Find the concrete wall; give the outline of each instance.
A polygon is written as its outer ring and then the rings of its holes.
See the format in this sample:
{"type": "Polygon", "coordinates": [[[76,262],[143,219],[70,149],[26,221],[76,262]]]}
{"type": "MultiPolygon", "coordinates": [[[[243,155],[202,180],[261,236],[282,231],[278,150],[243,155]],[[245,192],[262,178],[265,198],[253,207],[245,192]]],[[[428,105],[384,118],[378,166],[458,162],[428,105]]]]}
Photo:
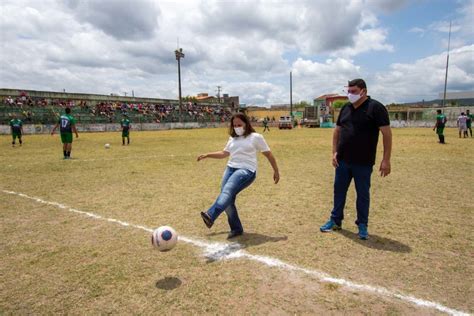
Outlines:
{"type": "MultiPolygon", "coordinates": [[[[154,131],[159,130],[182,129],[211,128],[228,127],[227,123],[204,123],[190,122],[188,123],[136,123],[132,124],[132,131],[154,131]]],[[[117,132],[121,130],[120,124],[78,124],[77,127],[79,133],[84,132],[117,132]]],[[[45,134],[50,133],[54,125],[42,125],[24,124],[23,129],[25,134],[45,134]]],[[[0,125],[0,135],[11,134],[10,126],[6,125],[0,125]]]]}
{"type": "MultiPolygon", "coordinates": [[[[422,127],[433,128],[436,122],[432,121],[417,121],[395,120],[391,120],[390,123],[391,127],[395,128],[410,127],[422,127]]],[[[446,123],[446,127],[457,127],[457,125],[456,121],[449,121],[446,123]]]]}

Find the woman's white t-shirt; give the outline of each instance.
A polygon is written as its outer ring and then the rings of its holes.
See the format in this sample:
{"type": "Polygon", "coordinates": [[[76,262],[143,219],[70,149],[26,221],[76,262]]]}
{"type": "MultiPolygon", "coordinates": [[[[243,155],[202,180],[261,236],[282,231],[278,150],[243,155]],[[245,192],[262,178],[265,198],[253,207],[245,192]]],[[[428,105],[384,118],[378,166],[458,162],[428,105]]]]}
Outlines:
{"type": "Polygon", "coordinates": [[[270,151],[270,149],[262,135],[257,133],[251,133],[246,137],[242,136],[236,137],[230,137],[223,151],[230,152],[230,157],[227,165],[232,168],[247,169],[255,173],[257,169],[257,152],[265,152],[270,151]]]}

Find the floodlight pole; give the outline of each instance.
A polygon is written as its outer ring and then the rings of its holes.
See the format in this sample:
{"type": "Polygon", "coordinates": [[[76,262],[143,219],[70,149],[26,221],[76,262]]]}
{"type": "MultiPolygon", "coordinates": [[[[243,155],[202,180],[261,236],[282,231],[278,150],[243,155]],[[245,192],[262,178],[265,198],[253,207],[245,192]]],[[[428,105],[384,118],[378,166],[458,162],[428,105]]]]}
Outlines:
{"type": "Polygon", "coordinates": [[[180,64],[180,59],[185,57],[182,48],[178,48],[180,49],[175,50],[175,53],[176,59],[178,63],[178,74],[179,94],[179,121],[182,122],[182,100],[181,83],[180,64]]]}

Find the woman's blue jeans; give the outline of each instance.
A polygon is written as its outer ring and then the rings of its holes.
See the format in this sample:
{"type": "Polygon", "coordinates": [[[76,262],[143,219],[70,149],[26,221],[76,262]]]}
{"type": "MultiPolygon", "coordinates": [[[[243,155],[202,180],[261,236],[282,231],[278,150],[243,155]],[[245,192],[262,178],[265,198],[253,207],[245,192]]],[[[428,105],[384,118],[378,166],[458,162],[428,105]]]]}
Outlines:
{"type": "Polygon", "coordinates": [[[256,173],[246,169],[240,169],[229,167],[227,167],[222,180],[221,191],[219,195],[214,203],[207,212],[213,222],[218,218],[221,213],[225,211],[228,218],[228,222],[232,232],[243,232],[243,228],[239,218],[235,202],[237,194],[239,193],[251,184],[256,179],[256,173]]]}
{"type": "Polygon", "coordinates": [[[368,224],[368,220],[370,203],[370,195],[371,177],[373,166],[371,165],[362,165],[350,163],[347,163],[341,160],[338,167],[336,169],[334,187],[334,207],[331,214],[331,218],[337,225],[341,225],[341,223],[344,218],[344,207],[345,207],[347,191],[351,182],[352,178],[354,178],[355,185],[357,196],[356,204],[357,214],[356,224],[368,224]]]}

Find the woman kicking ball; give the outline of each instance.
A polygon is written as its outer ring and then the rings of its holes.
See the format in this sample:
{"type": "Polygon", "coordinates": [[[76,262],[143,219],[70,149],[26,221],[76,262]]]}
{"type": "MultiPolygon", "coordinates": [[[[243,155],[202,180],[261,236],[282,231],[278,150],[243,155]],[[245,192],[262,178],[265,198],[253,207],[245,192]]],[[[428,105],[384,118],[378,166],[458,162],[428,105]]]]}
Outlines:
{"type": "Polygon", "coordinates": [[[227,215],[230,228],[228,239],[242,235],[244,231],[239,217],[235,203],[237,195],[254,181],[256,177],[257,165],[257,152],[262,152],[272,166],[274,173],[273,178],[276,185],[279,181],[279,173],[277,163],[264,138],[261,134],[256,133],[246,115],[238,112],[231,117],[229,132],[230,136],[224,150],[200,155],[196,160],[200,161],[207,158],[222,159],[230,156],[222,181],[220,193],[213,205],[205,212],[201,212],[201,217],[208,228],[212,227],[215,221],[224,210],[227,215]]]}

